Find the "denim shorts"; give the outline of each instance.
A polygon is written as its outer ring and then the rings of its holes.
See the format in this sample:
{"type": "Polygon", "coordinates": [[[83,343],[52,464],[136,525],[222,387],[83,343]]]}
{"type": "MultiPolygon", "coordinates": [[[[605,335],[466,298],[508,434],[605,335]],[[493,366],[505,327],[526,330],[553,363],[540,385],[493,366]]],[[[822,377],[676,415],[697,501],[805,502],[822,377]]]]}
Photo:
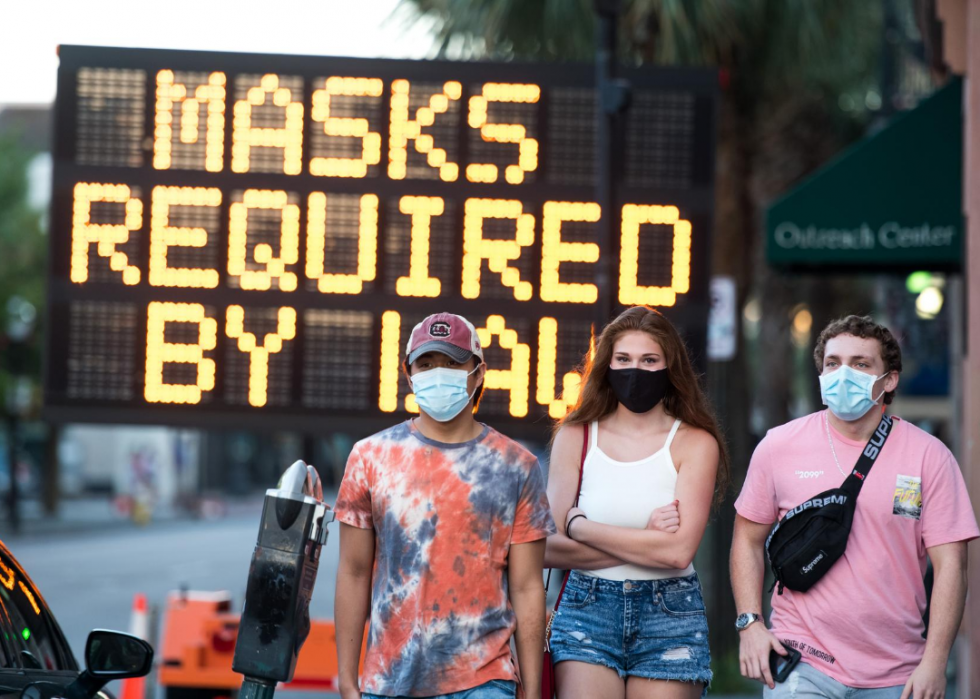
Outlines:
{"type": "Polygon", "coordinates": [[[572,571],[551,629],[550,644],[553,662],[576,661],[606,666],[614,670],[623,678],[631,676],[653,679],[704,683],[706,689],[712,678],[707,623],[700,582],[696,573],[685,577],[656,580],[616,581],[588,576],[572,571]]]}
{"type": "MultiPolygon", "coordinates": [[[[486,683],[470,689],[443,695],[433,695],[432,699],[515,699],[517,687],[516,682],[505,680],[491,680],[486,683]]],[[[415,699],[408,697],[394,697],[362,693],[362,699],[415,699]]]]}

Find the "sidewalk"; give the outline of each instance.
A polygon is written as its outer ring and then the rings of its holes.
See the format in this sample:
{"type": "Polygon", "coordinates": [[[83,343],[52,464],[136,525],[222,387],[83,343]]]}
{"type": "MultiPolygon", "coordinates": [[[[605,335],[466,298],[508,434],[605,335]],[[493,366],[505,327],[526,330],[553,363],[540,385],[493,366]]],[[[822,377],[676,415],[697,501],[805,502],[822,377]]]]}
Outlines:
{"type": "Polygon", "coordinates": [[[8,514],[5,509],[0,509],[0,539],[16,539],[70,535],[102,530],[141,529],[171,522],[201,520],[210,521],[242,516],[253,515],[257,520],[262,507],[263,495],[258,493],[239,497],[213,497],[202,501],[197,511],[162,505],[154,508],[150,521],[146,524],[138,524],[118,509],[113,498],[105,495],[68,498],[61,501],[56,515],[50,516],[44,513],[41,501],[34,499],[25,499],[20,502],[20,531],[16,535],[12,532],[8,514]]]}

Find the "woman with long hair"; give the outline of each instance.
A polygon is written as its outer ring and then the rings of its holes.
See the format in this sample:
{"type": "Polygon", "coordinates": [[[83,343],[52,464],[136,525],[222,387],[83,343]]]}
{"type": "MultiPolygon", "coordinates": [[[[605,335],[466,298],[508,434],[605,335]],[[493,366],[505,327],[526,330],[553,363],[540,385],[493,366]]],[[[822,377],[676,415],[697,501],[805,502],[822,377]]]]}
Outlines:
{"type": "Polygon", "coordinates": [[[551,628],[550,643],[559,699],[606,699],[689,698],[704,695],[711,678],[707,625],[700,583],[692,564],[717,494],[721,495],[728,483],[728,459],[723,437],[678,332],[661,313],[642,305],[626,310],[604,328],[586,365],[579,402],[557,426],[551,453],[548,494],[559,532],[547,539],[546,566],[571,570],[551,628]]]}

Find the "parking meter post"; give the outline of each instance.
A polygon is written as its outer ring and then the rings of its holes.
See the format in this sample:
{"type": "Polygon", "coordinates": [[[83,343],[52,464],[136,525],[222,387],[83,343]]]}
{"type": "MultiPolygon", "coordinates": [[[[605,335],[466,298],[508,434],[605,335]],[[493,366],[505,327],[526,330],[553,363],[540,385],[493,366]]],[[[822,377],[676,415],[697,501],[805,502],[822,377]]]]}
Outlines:
{"type": "Polygon", "coordinates": [[[310,631],[309,605],[317,575],[320,552],[327,539],[327,524],[333,520],[333,513],[322,501],[322,488],[316,470],[297,460],[283,475],[277,488],[266,491],[257,542],[251,561],[232,669],[245,677],[240,695],[241,699],[272,699],[277,683],[292,681],[299,652],[310,631]]]}
{"type": "Polygon", "coordinates": [[[238,695],[239,699],[272,699],[276,688],[276,683],[270,683],[246,677],[242,685],[238,695]]]}

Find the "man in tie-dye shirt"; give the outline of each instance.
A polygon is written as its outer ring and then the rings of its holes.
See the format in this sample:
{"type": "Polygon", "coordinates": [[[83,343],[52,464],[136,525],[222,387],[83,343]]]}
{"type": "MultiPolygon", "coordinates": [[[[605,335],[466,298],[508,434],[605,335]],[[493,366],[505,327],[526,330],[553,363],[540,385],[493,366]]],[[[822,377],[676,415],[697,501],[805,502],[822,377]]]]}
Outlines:
{"type": "Polygon", "coordinates": [[[476,331],[466,319],[449,313],[431,315],[413,329],[404,362],[421,414],[357,443],[350,454],[335,508],[341,526],[335,616],[340,688],[343,699],[382,697],[442,697],[456,699],[506,699],[516,696],[518,676],[509,641],[515,637],[522,684],[527,699],[539,699],[545,612],[542,572],[545,538],[555,532],[538,461],[520,445],[474,419],[486,369],[476,331]],[[358,659],[365,623],[370,615],[367,650],[358,686],[358,659]]]}

